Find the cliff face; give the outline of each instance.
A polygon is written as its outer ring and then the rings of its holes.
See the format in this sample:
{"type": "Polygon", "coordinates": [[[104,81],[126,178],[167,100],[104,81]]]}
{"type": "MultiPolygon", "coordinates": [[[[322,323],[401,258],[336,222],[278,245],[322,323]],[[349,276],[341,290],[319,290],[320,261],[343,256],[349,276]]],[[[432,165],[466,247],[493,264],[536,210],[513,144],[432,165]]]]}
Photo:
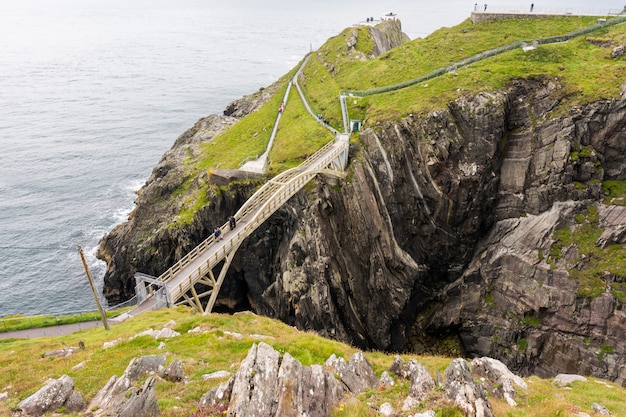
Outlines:
{"type": "MultiPolygon", "coordinates": [[[[553,230],[576,224],[577,215],[595,205],[599,214],[598,227],[610,231],[606,245],[624,245],[626,214],[622,207],[603,203],[602,180],[626,180],[626,99],[598,102],[571,110],[565,115],[551,118],[549,112],[558,104],[560,87],[555,80],[532,79],[516,81],[506,90],[461,98],[436,113],[411,115],[402,120],[362,131],[359,146],[352,146],[348,179],[338,182],[318,177],[313,190],[301,191],[243,243],[234,260],[218,299],[217,309],[243,307],[363,348],[424,351],[435,339],[450,336],[457,337],[468,356],[490,356],[500,359],[521,373],[584,372],[625,383],[624,304],[614,295],[624,278],[609,271],[602,278],[605,289],[593,297],[578,296],[578,283],[568,271],[585,266],[576,258],[577,247],[564,248],[563,258],[547,259],[555,240],[553,230]]],[[[165,158],[156,170],[139,198],[133,219],[111,232],[101,245],[101,256],[108,260],[107,297],[123,299],[132,294],[131,274],[136,270],[157,275],[209,234],[210,228],[236,210],[253,190],[254,183],[232,182],[231,192],[216,194],[187,227],[153,231],[139,224],[163,224],[163,214],[146,194],[166,196],[168,188],[156,185],[161,171],[176,173],[174,162],[165,158]]],[[[179,139],[171,154],[188,139],[179,139]]]]}
{"type": "Polygon", "coordinates": [[[569,276],[568,268],[584,268],[572,258],[551,263],[546,258],[554,242],[553,230],[575,224],[575,216],[592,205],[600,207],[600,228],[614,232],[611,243],[624,245],[624,207],[602,204],[601,180],[624,180],[626,173],[626,101],[604,101],[573,110],[566,116],[549,119],[546,114],[557,102],[559,86],[551,81],[531,80],[516,82],[508,91],[459,99],[446,110],[428,115],[413,115],[399,122],[361,133],[362,146],[353,149],[350,177],[338,189],[320,180],[311,196],[302,193],[278,214],[242,251],[246,253],[233,272],[244,281],[252,304],[258,312],[371,349],[421,351],[434,339],[450,335],[458,336],[468,356],[496,356],[521,372],[547,375],[559,372],[584,372],[624,382],[623,305],[612,292],[621,290],[624,278],[607,272],[601,280],[607,289],[595,297],[578,297],[578,282],[569,276]]]}

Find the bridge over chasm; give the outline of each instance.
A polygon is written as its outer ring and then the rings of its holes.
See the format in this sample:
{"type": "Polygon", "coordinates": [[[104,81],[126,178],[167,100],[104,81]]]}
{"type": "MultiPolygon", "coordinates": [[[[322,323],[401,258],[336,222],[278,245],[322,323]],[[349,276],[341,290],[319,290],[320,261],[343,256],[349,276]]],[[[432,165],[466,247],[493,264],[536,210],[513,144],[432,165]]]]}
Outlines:
{"type": "MultiPolygon", "coordinates": [[[[298,78],[308,58],[302,64],[289,85],[275,123],[275,127],[267,149],[257,162],[257,166],[265,168],[267,156],[273,142],[273,136],[287,101],[289,88],[295,86],[308,113],[320,123],[335,134],[335,139],[327,144],[308,158],[299,166],[283,172],[267,182],[247,200],[234,216],[236,226],[232,231],[228,221],[220,227],[221,234],[219,238],[212,234],[157,278],[141,273],[135,273],[137,304],[130,314],[135,315],[144,311],[183,304],[189,304],[202,313],[211,313],[226,274],[236,252],[243,241],[255,231],[258,227],[314,177],[319,174],[344,177],[348,161],[349,134],[347,132],[347,115],[343,114],[344,133],[339,132],[319,119],[310,108],[298,84],[298,78]],[[199,293],[195,284],[204,284],[208,290],[199,293]],[[209,298],[204,307],[201,300],[209,298]]],[[[342,105],[342,112],[346,111],[342,105]]]]}

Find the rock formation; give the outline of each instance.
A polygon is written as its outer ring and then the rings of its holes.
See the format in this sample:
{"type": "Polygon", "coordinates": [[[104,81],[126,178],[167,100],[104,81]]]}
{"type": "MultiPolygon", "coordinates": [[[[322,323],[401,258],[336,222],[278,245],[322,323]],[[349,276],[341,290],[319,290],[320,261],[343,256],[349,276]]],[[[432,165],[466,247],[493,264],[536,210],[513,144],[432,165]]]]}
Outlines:
{"type": "MultiPolygon", "coordinates": [[[[349,395],[360,394],[379,385],[379,381],[362,351],[355,353],[347,362],[333,354],[323,366],[318,365],[304,366],[287,352],[282,356],[272,347],[263,342],[252,346],[236,374],[226,382],[206,393],[199,403],[200,408],[214,410],[230,416],[245,417],[294,416],[326,417],[349,395]]],[[[446,396],[444,400],[456,405],[469,417],[492,417],[490,405],[481,382],[474,382],[473,377],[482,374],[483,382],[493,387],[511,380],[525,384],[521,379],[513,374],[500,362],[487,358],[481,358],[478,372],[474,374],[466,360],[458,358],[452,361],[445,373],[446,377],[445,388],[446,396]]],[[[412,358],[406,364],[398,357],[389,371],[402,378],[411,380],[409,397],[415,399],[414,406],[418,406],[431,396],[435,387],[434,381],[424,366],[412,358]]],[[[385,403],[380,408],[380,415],[396,415],[391,404],[385,403]]],[[[508,395],[516,396],[512,384],[508,395]]]]}
{"type": "MultiPolygon", "coordinates": [[[[262,342],[251,348],[236,374],[225,383],[208,392],[200,401],[199,406],[210,407],[223,404],[227,415],[243,417],[248,416],[264,417],[275,416],[302,416],[321,417],[329,415],[331,410],[337,406],[343,395],[347,390],[340,380],[335,378],[332,372],[319,365],[304,366],[287,353],[282,356],[270,346],[262,342]]],[[[343,374],[353,382],[357,377],[352,369],[343,374]]],[[[372,367],[359,367],[366,373],[373,375],[372,367]]],[[[355,359],[360,364],[364,362],[360,359],[355,359]]]]}
{"type": "MultiPolygon", "coordinates": [[[[363,130],[359,144],[352,146],[348,179],[333,187],[322,177],[315,180],[315,189],[299,192],[242,244],[229,271],[216,305],[217,311],[245,308],[365,349],[421,352],[425,346],[414,341],[454,336],[468,357],[490,356],[499,359],[517,372],[550,376],[561,372],[594,374],[626,385],[626,357],[624,305],[618,296],[625,278],[609,270],[601,280],[605,287],[598,296],[579,295],[580,284],[569,272],[583,269],[586,262],[575,245],[564,249],[559,259],[549,259],[557,230],[576,226],[577,218],[593,205],[602,218],[598,226],[607,231],[599,246],[623,245],[625,216],[618,202],[604,201],[603,180],[626,181],[626,93],[621,100],[602,100],[554,113],[565,93],[557,78],[516,79],[505,90],[462,96],[443,109],[427,114],[413,114],[363,130]]],[[[207,172],[192,179],[185,178],[182,160],[195,153],[198,143],[212,139],[214,132],[234,122],[231,116],[210,116],[182,135],[156,168],[138,196],[137,205],[128,222],[116,227],[102,242],[99,255],[108,262],[104,293],[112,302],[132,297],[135,270],[157,275],[208,236],[212,227],[237,210],[254,190],[259,180],[237,180],[230,183],[226,192],[215,192],[187,226],[170,227],[181,203],[170,195],[185,181],[210,182],[207,172]]],[[[229,114],[242,114],[257,105],[231,105],[229,114]]],[[[258,93],[259,104],[270,89],[258,93]]]]}
{"type": "Polygon", "coordinates": [[[82,399],[82,395],[78,392],[74,391],[74,381],[67,374],[60,377],[61,378],[48,380],[44,386],[35,393],[21,401],[18,405],[18,410],[15,415],[18,416],[41,416],[49,412],[53,412],[63,406],[70,412],[76,412],[84,409],[84,403],[82,399]]]}
{"type": "Polygon", "coordinates": [[[93,417],[105,417],[114,416],[118,417],[149,416],[156,416],[159,412],[157,401],[155,394],[156,386],[156,380],[153,374],[164,371],[163,366],[165,362],[165,355],[151,355],[135,358],[131,361],[121,377],[113,375],[106,384],[89,403],[87,415],[93,417]],[[150,374],[141,387],[136,387],[135,384],[139,378],[146,374],[150,374]]]}

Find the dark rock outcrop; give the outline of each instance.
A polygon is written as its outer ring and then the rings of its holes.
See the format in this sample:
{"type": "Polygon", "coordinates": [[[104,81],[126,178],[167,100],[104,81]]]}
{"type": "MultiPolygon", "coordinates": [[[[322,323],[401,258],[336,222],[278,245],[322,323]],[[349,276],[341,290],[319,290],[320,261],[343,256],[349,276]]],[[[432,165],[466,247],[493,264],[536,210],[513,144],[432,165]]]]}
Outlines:
{"type": "Polygon", "coordinates": [[[192,192],[205,193],[208,204],[197,212],[191,222],[184,227],[176,227],[183,202],[171,199],[173,193],[183,188],[190,175],[187,171],[184,161],[192,159],[201,153],[201,144],[211,141],[216,135],[232,126],[244,115],[255,110],[268,100],[279,86],[275,84],[254,94],[235,101],[228,106],[223,115],[211,115],[198,121],[194,126],[182,134],[153,170],[145,185],[137,193],[136,206],[129,216],[128,221],[117,226],[101,240],[97,256],[107,263],[103,292],[109,303],[117,303],[131,297],[134,293],[134,274],[138,271],[157,276],[182,257],[210,234],[214,227],[223,224],[227,216],[235,212],[253,191],[258,183],[253,180],[246,184],[249,174],[216,173],[214,182],[210,172],[201,171],[189,187],[192,192]],[[243,180],[230,187],[228,196],[221,196],[211,184],[223,183],[227,178],[243,180]]]}

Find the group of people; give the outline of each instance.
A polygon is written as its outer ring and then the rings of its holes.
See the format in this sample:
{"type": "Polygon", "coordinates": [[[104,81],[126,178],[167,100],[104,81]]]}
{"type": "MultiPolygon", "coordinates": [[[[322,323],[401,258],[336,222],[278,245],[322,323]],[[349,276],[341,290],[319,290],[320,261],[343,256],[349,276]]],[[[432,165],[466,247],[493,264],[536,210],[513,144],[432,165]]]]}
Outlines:
{"type": "MultiPolygon", "coordinates": [[[[478,11],[478,3],[475,3],[474,7],[474,11],[478,11]]],[[[483,7],[483,11],[486,11],[487,9],[487,4],[485,3],[483,7]]]]}
{"type": "MultiPolygon", "coordinates": [[[[223,236],[222,235],[221,230],[219,227],[214,229],[214,236],[215,240],[219,240],[219,241],[223,240],[223,236]]],[[[235,217],[231,215],[228,218],[230,230],[234,230],[236,227],[236,221],[235,217]]]]}

